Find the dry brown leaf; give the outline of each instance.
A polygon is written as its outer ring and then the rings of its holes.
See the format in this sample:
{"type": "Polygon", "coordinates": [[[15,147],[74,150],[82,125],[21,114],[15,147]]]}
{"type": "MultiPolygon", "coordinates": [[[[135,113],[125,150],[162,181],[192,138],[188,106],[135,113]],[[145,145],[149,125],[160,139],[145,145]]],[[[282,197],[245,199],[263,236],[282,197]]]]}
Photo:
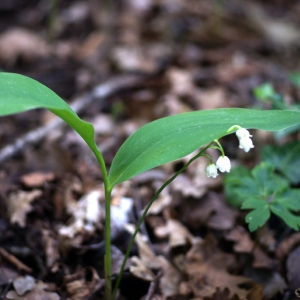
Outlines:
{"type": "Polygon", "coordinates": [[[25,227],[26,221],[26,214],[33,210],[32,209],[31,203],[36,199],[42,195],[42,191],[38,190],[33,190],[29,192],[21,191],[19,191],[15,193],[10,194],[6,202],[11,223],[16,223],[21,227],[25,227]]]}
{"type": "Polygon", "coordinates": [[[169,239],[169,247],[170,249],[181,246],[184,246],[188,244],[193,244],[199,241],[199,239],[194,237],[188,230],[188,229],[184,226],[179,221],[172,219],[168,219],[165,225],[165,226],[156,227],[155,229],[155,233],[157,237],[163,238],[168,237],[169,239]]]}
{"type": "MultiPolygon", "coordinates": [[[[60,300],[60,298],[58,294],[57,293],[45,291],[46,288],[47,290],[47,285],[40,281],[39,282],[35,284],[34,282],[32,285],[32,279],[29,279],[30,284],[30,288],[29,291],[24,293],[26,294],[21,295],[14,291],[10,291],[6,294],[6,298],[8,299],[17,300],[39,300],[43,299],[44,300],[60,300]]],[[[20,284],[24,286],[24,282],[20,284]]],[[[16,280],[20,280],[20,277],[19,279],[16,280]]]]}
{"type": "MultiPolygon", "coordinates": [[[[176,295],[179,290],[179,284],[182,278],[180,272],[175,268],[172,265],[165,257],[161,256],[156,256],[155,254],[147,244],[144,239],[142,235],[138,233],[136,237],[135,241],[138,247],[139,253],[139,258],[135,257],[133,262],[137,265],[132,269],[139,277],[143,276],[143,272],[148,281],[152,277],[152,273],[151,269],[163,270],[163,274],[159,281],[160,290],[163,296],[167,296],[176,295]]],[[[123,227],[131,234],[134,232],[134,226],[128,224],[123,227]]]]}
{"type": "Polygon", "coordinates": [[[38,172],[34,172],[32,173],[26,174],[21,177],[20,179],[23,184],[27,187],[31,187],[31,188],[35,187],[39,187],[43,185],[46,181],[47,182],[54,180],[55,176],[54,173],[51,172],[47,173],[38,172]]]}
{"type": "Polygon", "coordinates": [[[176,95],[178,96],[182,96],[191,95],[195,89],[195,84],[194,84],[192,75],[190,71],[176,68],[169,68],[169,69],[167,73],[167,78],[169,79],[171,86],[171,92],[176,95]]]}
{"type": "Polygon", "coordinates": [[[0,35],[0,60],[8,64],[9,65],[13,65],[19,57],[25,58],[27,60],[32,60],[49,55],[50,51],[49,47],[46,43],[40,36],[33,32],[23,28],[11,28],[5,32],[0,35]]]}
{"type": "Polygon", "coordinates": [[[212,259],[200,264],[198,262],[188,263],[186,266],[186,271],[189,277],[190,284],[195,295],[200,297],[211,296],[215,292],[217,288],[227,288],[230,290],[230,294],[232,297],[235,293],[242,299],[246,297],[248,291],[239,287],[240,285],[245,284],[251,282],[250,279],[242,276],[232,275],[225,270],[220,261],[218,266],[216,266],[212,259]]]}
{"type": "Polygon", "coordinates": [[[216,87],[199,92],[201,91],[196,92],[197,109],[202,110],[200,109],[204,110],[220,108],[228,107],[229,105],[228,101],[228,97],[226,93],[225,88],[221,86],[222,87],[216,87]]]}
{"type": "Polygon", "coordinates": [[[233,275],[228,272],[228,269],[233,270],[236,266],[236,261],[233,255],[227,253],[221,252],[216,240],[212,235],[208,235],[203,242],[194,244],[187,254],[187,258],[185,266],[185,271],[188,276],[188,282],[193,292],[194,296],[199,297],[210,297],[215,293],[217,288],[223,289],[228,288],[230,292],[230,298],[236,293],[243,300],[249,291],[240,287],[241,284],[247,284],[252,282],[252,280],[243,276],[233,275]]]}
{"type": "Polygon", "coordinates": [[[276,265],[276,261],[268,256],[259,245],[254,243],[254,242],[251,238],[249,232],[244,228],[240,226],[237,226],[234,228],[229,232],[225,234],[225,238],[231,241],[235,241],[234,249],[236,252],[252,254],[254,258],[252,265],[252,266],[257,268],[259,267],[274,268],[276,265]]]}
{"type": "Polygon", "coordinates": [[[74,300],[85,300],[91,293],[100,288],[103,283],[100,279],[95,269],[91,267],[90,268],[84,269],[74,274],[66,276],[64,278],[65,283],[69,298],[67,299],[74,300]],[[89,280],[86,278],[90,278],[89,280]]]}
{"type": "Polygon", "coordinates": [[[279,259],[284,259],[290,252],[294,247],[300,243],[300,232],[296,232],[287,237],[281,241],[276,250],[276,257],[279,259]]]}

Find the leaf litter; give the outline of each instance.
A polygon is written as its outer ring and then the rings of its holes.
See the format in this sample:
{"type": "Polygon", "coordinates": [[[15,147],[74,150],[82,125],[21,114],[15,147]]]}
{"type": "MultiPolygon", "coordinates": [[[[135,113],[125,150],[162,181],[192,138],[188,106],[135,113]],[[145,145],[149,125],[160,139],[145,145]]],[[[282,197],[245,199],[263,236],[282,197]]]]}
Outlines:
{"type": "MultiPolygon", "coordinates": [[[[299,102],[299,94],[290,84],[286,75],[289,71],[298,71],[299,27],[299,7],[294,1],[267,3],[260,1],[245,2],[232,0],[222,4],[195,0],[185,1],[123,0],[111,10],[102,7],[96,1],[60,3],[53,24],[45,25],[48,14],[46,6],[27,2],[13,8],[4,2],[0,4],[1,19],[0,58],[4,71],[17,72],[33,77],[52,88],[75,107],[82,117],[93,122],[96,128],[96,140],[109,164],[123,141],[140,126],[154,119],[197,109],[212,109],[218,107],[247,107],[258,104],[251,91],[254,87],[267,81],[274,82],[277,89],[291,102],[299,102]]],[[[8,117],[0,120],[1,155],[0,185],[1,209],[0,221],[1,295],[9,299],[90,299],[101,299],[103,291],[104,224],[102,179],[94,158],[69,129],[58,122],[50,126],[52,116],[38,112],[29,112],[19,116],[8,117]]],[[[299,288],[298,272],[299,236],[276,222],[252,234],[247,231],[243,213],[225,203],[221,177],[207,178],[204,171],[208,161],[204,158],[196,161],[163,192],[150,211],[133,248],[119,294],[119,299],[179,299],[224,300],[295,299],[294,289],[299,288]]],[[[132,231],[145,206],[162,183],[183,165],[188,157],[141,175],[115,189],[112,202],[114,275],[118,272],[132,231]]],[[[229,137],[224,140],[224,147],[236,164],[254,165],[260,161],[257,149],[246,155],[235,152],[237,146],[229,137]]],[[[258,138],[263,145],[265,138],[258,138]]]]}

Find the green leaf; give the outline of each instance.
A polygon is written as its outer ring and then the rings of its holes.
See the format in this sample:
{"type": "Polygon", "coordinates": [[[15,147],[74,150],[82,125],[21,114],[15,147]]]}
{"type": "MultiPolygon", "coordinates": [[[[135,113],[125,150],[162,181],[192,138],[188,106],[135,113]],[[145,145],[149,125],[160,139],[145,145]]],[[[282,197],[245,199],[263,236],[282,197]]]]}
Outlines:
{"type": "Polygon", "coordinates": [[[297,216],[293,214],[281,203],[274,203],[274,204],[270,206],[270,210],[284,221],[287,225],[295,230],[298,230],[300,225],[300,216],[297,216]]]}
{"type": "Polygon", "coordinates": [[[267,101],[271,99],[275,93],[274,89],[272,84],[268,83],[265,83],[258,86],[253,89],[253,93],[254,97],[262,101],[267,101]]]}
{"type": "Polygon", "coordinates": [[[259,188],[248,169],[242,166],[238,166],[231,169],[230,173],[224,174],[224,187],[226,198],[229,204],[240,208],[246,198],[250,195],[259,195],[259,188]]]}
{"type": "Polygon", "coordinates": [[[288,209],[294,211],[300,211],[300,189],[287,189],[282,193],[276,196],[276,198],[274,202],[279,203],[283,205],[288,209]]]}
{"type": "Polygon", "coordinates": [[[255,167],[251,172],[252,175],[255,181],[257,186],[259,189],[259,195],[266,198],[266,197],[274,195],[285,190],[289,187],[289,184],[287,180],[278,175],[274,174],[274,166],[267,162],[262,162],[262,163],[255,167]]]}
{"type": "Polygon", "coordinates": [[[246,215],[245,221],[248,223],[249,229],[252,232],[256,230],[259,227],[263,226],[267,221],[270,217],[270,210],[268,205],[265,200],[261,199],[258,197],[251,197],[246,200],[243,204],[241,208],[242,209],[254,209],[246,215]]]}
{"type": "Polygon", "coordinates": [[[32,109],[41,108],[46,108],[61,118],[80,134],[79,135],[83,138],[94,153],[99,153],[94,141],[94,130],[92,125],[80,119],[67,103],[51,90],[40,83],[28,77],[17,74],[9,73],[2,73],[0,75],[0,116],[3,116],[17,113],[32,109]]]}
{"type": "Polygon", "coordinates": [[[191,112],[168,117],[160,119],[145,125],[130,136],[121,147],[117,153],[112,163],[108,179],[109,183],[111,187],[128,179],[142,172],[185,156],[208,143],[225,135],[228,134],[228,129],[234,125],[240,125],[241,127],[259,129],[272,131],[279,130],[300,123],[300,112],[294,111],[260,111],[245,109],[231,108],[229,109],[221,109],[191,112]]]}
{"type": "Polygon", "coordinates": [[[300,73],[296,72],[293,72],[289,74],[289,78],[292,83],[298,88],[300,88],[300,73]]]}
{"type": "Polygon", "coordinates": [[[300,183],[300,154],[299,156],[300,150],[300,142],[291,142],[281,146],[271,145],[265,146],[262,150],[261,155],[263,159],[271,164],[285,176],[291,183],[296,185],[300,183]]]}

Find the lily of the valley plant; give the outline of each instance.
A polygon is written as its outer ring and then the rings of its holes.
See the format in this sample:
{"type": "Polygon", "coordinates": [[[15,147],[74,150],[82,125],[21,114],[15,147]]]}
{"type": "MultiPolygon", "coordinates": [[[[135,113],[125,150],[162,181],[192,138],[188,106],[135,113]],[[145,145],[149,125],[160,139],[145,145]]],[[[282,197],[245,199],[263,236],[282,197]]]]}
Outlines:
{"type": "Polygon", "coordinates": [[[248,152],[253,146],[249,133],[246,129],[252,128],[273,131],[280,130],[300,123],[300,111],[261,111],[233,108],[191,112],[168,117],[157,120],[143,126],[130,136],[119,149],[110,166],[109,172],[101,153],[94,142],[94,130],[92,125],[80,119],[70,107],[55,93],[37,81],[21,75],[9,73],[0,73],[0,116],[8,115],[36,108],[46,108],[68,123],[85,141],[98,160],[99,166],[102,173],[105,192],[105,208],[106,212],[105,227],[105,300],[115,299],[118,287],[121,280],[126,260],[129,256],[130,250],[140,226],[150,207],[161,191],[194,161],[201,156],[209,157],[210,163],[206,169],[207,176],[217,177],[217,171],[230,172],[230,163],[218,141],[223,136],[236,132],[240,143],[239,147],[248,152]],[[155,194],[145,209],[142,217],[137,224],[135,232],[132,237],[125,255],[125,258],[114,287],[112,285],[110,222],[110,207],[111,193],[114,186],[150,169],[181,158],[193,152],[198,149],[202,149],[167,181],[161,187],[155,194]],[[221,154],[215,165],[205,151],[209,148],[216,148],[220,150],[221,154]]]}

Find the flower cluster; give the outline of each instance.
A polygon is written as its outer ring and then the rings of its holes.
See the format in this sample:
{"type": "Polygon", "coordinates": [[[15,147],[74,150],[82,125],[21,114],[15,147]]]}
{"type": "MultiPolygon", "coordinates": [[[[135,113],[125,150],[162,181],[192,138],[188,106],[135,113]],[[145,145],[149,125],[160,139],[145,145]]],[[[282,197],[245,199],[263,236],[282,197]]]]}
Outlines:
{"type": "MultiPolygon", "coordinates": [[[[206,171],[207,177],[211,177],[216,178],[218,175],[218,170],[221,172],[230,172],[231,166],[231,164],[229,158],[223,154],[223,150],[221,150],[222,152],[222,156],[220,156],[216,162],[216,164],[211,163],[207,166],[206,171]]],[[[239,148],[243,149],[245,152],[249,152],[250,149],[254,147],[253,143],[251,139],[252,135],[250,135],[249,131],[243,128],[239,128],[236,132],[236,134],[239,140],[239,148]]],[[[222,146],[217,142],[219,144],[220,148],[222,146]]]]}
{"type": "Polygon", "coordinates": [[[252,137],[252,135],[250,135],[249,131],[243,128],[241,128],[236,131],[236,134],[239,140],[239,148],[244,149],[245,152],[249,152],[250,148],[254,148],[253,142],[252,141],[250,137],[252,137]]]}

